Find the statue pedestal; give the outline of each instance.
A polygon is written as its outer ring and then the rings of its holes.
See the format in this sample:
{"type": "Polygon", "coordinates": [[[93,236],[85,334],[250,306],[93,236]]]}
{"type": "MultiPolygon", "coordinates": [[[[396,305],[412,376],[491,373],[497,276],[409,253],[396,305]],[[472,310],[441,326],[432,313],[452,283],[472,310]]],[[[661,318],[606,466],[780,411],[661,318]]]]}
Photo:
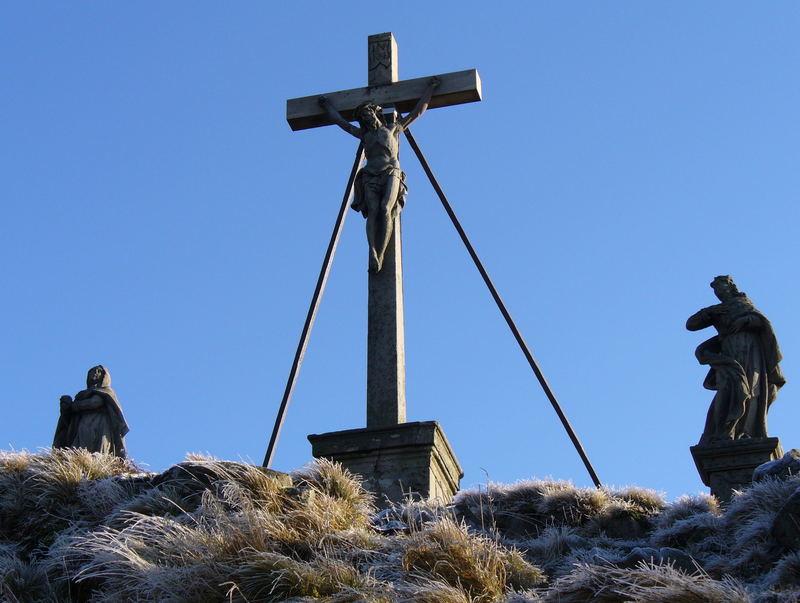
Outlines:
{"type": "Polygon", "coordinates": [[[733,489],[740,489],[752,483],[753,470],[763,463],[783,457],[783,452],[779,438],[747,438],[736,440],[722,441],[689,447],[703,483],[711,488],[711,493],[721,501],[726,503],[730,501],[733,489]]]}
{"type": "Polygon", "coordinates": [[[351,472],[363,478],[365,488],[377,495],[376,503],[380,507],[385,507],[392,503],[400,503],[410,496],[415,499],[426,498],[436,498],[448,504],[458,490],[463,471],[439,424],[434,421],[404,423],[390,426],[365,428],[309,435],[313,457],[318,458],[323,457],[340,463],[351,472]]]}

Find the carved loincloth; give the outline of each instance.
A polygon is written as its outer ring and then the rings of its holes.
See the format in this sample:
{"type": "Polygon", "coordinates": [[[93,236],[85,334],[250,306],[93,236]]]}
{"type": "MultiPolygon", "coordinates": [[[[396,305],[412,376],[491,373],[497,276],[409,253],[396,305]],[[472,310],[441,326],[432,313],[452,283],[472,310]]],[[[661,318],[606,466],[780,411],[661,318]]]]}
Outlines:
{"type": "Polygon", "coordinates": [[[362,169],[357,173],[354,184],[354,200],[351,205],[352,209],[361,212],[364,217],[367,217],[368,210],[366,201],[367,193],[369,193],[380,198],[382,196],[388,181],[391,176],[397,176],[399,179],[399,188],[397,196],[396,214],[404,205],[407,192],[407,187],[405,183],[405,173],[398,167],[389,165],[379,172],[375,173],[367,171],[366,168],[362,169]]]}

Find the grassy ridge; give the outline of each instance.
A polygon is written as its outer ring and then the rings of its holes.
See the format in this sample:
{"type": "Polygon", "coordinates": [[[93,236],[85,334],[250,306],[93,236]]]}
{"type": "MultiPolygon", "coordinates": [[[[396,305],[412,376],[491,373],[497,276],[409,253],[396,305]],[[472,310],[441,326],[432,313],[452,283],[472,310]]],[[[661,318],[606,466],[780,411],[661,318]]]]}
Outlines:
{"type": "Polygon", "coordinates": [[[359,481],[334,464],[321,460],[287,478],[251,465],[194,457],[162,474],[144,474],[132,462],[79,450],[60,450],[45,454],[0,453],[0,599],[4,601],[141,601],[145,602],[258,601],[401,602],[462,603],[500,601],[515,603],[543,601],[786,602],[800,598],[800,554],[779,547],[770,537],[771,522],[783,502],[800,486],[800,478],[759,483],[738,496],[725,511],[709,496],[686,497],[668,505],[656,492],[640,489],[579,489],[566,482],[532,481],[460,493],[452,506],[421,501],[378,512],[359,481]]]}

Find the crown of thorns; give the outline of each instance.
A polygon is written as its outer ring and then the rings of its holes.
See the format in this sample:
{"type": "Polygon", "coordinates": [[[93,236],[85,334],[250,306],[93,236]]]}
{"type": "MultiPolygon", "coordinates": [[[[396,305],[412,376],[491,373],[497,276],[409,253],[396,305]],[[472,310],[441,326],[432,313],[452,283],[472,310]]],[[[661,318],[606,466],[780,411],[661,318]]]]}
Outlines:
{"type": "Polygon", "coordinates": [[[354,111],[354,115],[357,119],[361,119],[362,114],[366,112],[366,111],[370,111],[379,116],[380,116],[381,107],[378,105],[371,102],[366,102],[359,105],[354,111]]]}

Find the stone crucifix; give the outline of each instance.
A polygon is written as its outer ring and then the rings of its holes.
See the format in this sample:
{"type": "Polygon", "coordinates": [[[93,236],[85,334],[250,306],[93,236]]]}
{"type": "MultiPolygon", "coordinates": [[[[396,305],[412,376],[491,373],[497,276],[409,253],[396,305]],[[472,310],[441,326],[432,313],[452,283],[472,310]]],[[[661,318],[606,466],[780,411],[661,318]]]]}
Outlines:
{"type": "Polygon", "coordinates": [[[363,213],[367,221],[367,237],[369,244],[367,377],[367,427],[383,427],[406,422],[404,328],[400,211],[404,203],[406,187],[398,158],[399,134],[427,109],[481,100],[481,84],[476,70],[469,70],[398,82],[397,44],[391,32],[368,37],[368,87],[287,100],[287,119],[293,131],[335,124],[362,141],[367,161],[356,176],[354,209],[363,213]],[[359,121],[360,127],[352,125],[350,121],[359,121]]]}

